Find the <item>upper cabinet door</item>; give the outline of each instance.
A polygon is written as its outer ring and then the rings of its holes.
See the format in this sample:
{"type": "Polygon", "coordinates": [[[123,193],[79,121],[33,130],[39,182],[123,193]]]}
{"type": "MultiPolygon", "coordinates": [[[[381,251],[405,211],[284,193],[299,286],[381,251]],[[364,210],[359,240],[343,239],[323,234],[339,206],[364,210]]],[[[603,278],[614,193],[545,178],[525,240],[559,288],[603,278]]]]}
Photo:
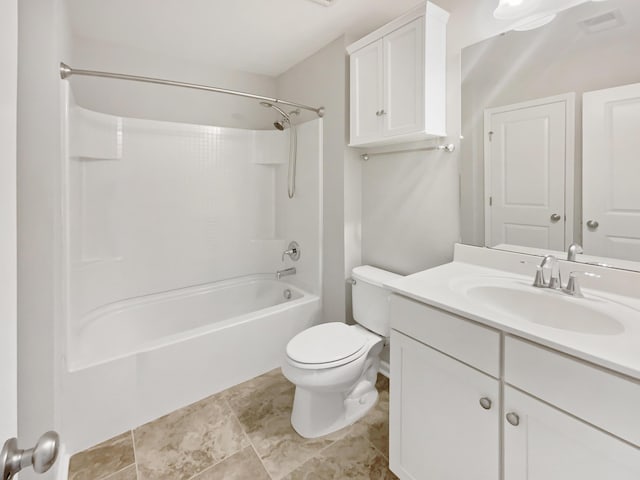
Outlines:
{"type": "Polygon", "coordinates": [[[384,52],[384,107],[382,116],[384,125],[383,136],[388,137],[423,131],[425,122],[424,109],[425,56],[424,51],[424,18],[419,18],[391,33],[383,38],[384,52]]]}
{"type": "Polygon", "coordinates": [[[640,449],[633,446],[554,408],[512,388],[506,386],[504,399],[507,418],[504,422],[504,480],[601,480],[605,479],[626,480],[637,480],[640,476],[640,449]]]}
{"type": "Polygon", "coordinates": [[[353,53],[350,58],[351,82],[350,86],[351,104],[351,117],[350,126],[352,143],[362,143],[380,137],[382,125],[383,93],[383,60],[382,41],[379,40],[353,53]]]}
{"type": "Polygon", "coordinates": [[[640,147],[640,83],[585,93],[583,100],[583,244],[586,251],[593,255],[640,261],[640,189],[637,184],[640,177],[640,163],[637,158],[640,147]]]}

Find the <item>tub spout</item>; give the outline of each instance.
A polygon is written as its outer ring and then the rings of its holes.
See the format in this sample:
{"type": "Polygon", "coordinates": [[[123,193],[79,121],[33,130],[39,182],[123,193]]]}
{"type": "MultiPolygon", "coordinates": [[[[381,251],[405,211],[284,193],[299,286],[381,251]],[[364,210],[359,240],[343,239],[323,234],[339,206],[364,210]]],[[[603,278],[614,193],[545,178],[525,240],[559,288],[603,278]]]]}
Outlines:
{"type": "Polygon", "coordinates": [[[296,274],[296,268],[294,267],[289,267],[291,268],[281,269],[283,270],[278,270],[275,275],[276,279],[280,280],[281,278],[282,277],[296,274]]]}

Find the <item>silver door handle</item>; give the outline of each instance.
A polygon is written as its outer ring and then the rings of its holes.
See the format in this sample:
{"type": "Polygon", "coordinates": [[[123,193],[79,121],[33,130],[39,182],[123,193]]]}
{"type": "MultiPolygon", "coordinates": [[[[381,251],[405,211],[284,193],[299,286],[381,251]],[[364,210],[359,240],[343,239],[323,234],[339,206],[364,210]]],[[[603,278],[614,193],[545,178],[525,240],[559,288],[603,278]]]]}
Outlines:
{"type": "Polygon", "coordinates": [[[560,221],[562,218],[563,217],[559,214],[555,213],[550,216],[551,221],[555,223],[556,222],[560,221]]]}
{"type": "Polygon", "coordinates": [[[514,426],[518,426],[520,422],[519,416],[516,413],[510,412],[506,414],[506,418],[509,423],[514,426]]]}
{"type": "Polygon", "coordinates": [[[491,409],[492,405],[492,400],[486,397],[484,397],[479,400],[479,402],[480,404],[483,409],[487,410],[491,409]]]}
{"type": "Polygon", "coordinates": [[[591,230],[596,230],[599,226],[599,222],[592,220],[590,220],[586,222],[587,227],[591,230]]]}
{"type": "Polygon", "coordinates": [[[6,441],[0,454],[0,479],[5,480],[10,480],[18,473],[25,468],[31,466],[36,473],[45,473],[53,466],[57,458],[59,450],[59,435],[55,432],[49,431],[40,438],[34,448],[25,450],[19,449],[16,438],[12,438],[6,441]]]}

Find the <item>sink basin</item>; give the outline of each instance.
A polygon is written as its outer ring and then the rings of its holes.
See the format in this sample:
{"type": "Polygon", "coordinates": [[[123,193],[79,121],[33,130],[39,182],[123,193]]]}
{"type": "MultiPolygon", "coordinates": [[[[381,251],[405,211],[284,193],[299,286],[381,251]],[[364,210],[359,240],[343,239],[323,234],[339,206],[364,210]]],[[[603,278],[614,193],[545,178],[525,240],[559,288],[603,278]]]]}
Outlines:
{"type": "Polygon", "coordinates": [[[608,335],[617,335],[623,333],[625,329],[622,323],[601,310],[593,308],[585,299],[562,297],[562,293],[537,290],[530,291],[502,286],[489,285],[472,287],[466,291],[466,295],[470,298],[481,302],[493,310],[531,322],[553,328],[589,334],[608,335]]]}
{"type": "Polygon", "coordinates": [[[515,277],[499,276],[470,276],[456,279],[449,286],[454,292],[461,293],[467,298],[485,309],[504,316],[560,330],[596,335],[618,335],[625,332],[624,324],[616,317],[620,315],[628,315],[631,310],[621,304],[598,297],[580,298],[571,297],[559,291],[533,287],[526,281],[515,277]]]}

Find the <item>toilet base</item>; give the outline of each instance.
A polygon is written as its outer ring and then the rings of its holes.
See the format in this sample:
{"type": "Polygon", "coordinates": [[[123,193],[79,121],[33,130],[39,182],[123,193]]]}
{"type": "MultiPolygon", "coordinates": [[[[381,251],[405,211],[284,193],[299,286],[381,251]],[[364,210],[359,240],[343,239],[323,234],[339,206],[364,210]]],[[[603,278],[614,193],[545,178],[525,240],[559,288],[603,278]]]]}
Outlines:
{"type": "Polygon", "coordinates": [[[377,367],[372,365],[349,392],[321,392],[309,390],[298,386],[295,392],[291,422],[292,426],[297,433],[305,438],[317,438],[337,431],[354,423],[366,415],[377,403],[378,392],[375,387],[377,372],[377,367]]]}

